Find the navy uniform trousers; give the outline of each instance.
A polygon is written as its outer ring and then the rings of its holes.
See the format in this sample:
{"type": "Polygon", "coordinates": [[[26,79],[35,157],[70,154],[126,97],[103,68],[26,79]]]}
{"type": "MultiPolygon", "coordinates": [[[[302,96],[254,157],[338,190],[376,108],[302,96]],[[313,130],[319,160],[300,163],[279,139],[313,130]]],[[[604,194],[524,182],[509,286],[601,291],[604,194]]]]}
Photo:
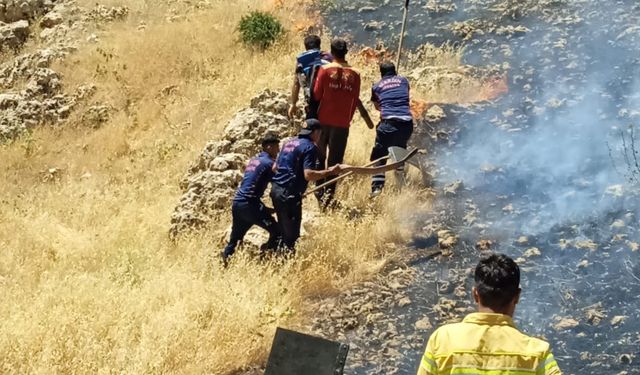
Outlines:
{"type": "MultiPolygon", "coordinates": [[[[408,142],[413,132],[413,121],[407,121],[391,119],[387,119],[381,121],[377,128],[375,142],[370,159],[372,161],[379,159],[388,155],[388,147],[396,147],[407,148],[408,142]]],[[[385,173],[372,176],[372,191],[381,190],[385,184],[385,173]]],[[[382,166],[386,164],[386,160],[378,163],[376,166],[382,166]]]]}
{"type": "Polygon", "coordinates": [[[282,240],[286,248],[292,253],[295,251],[295,244],[300,236],[302,217],[302,196],[298,193],[292,193],[287,189],[276,184],[272,184],[271,195],[272,200],[282,235],[282,240]]]}
{"type": "Polygon", "coordinates": [[[230,256],[234,253],[237,246],[252,226],[256,225],[268,231],[269,233],[269,238],[266,244],[263,245],[262,250],[276,250],[280,239],[280,231],[276,222],[264,204],[259,200],[256,202],[238,202],[234,201],[232,205],[232,229],[229,243],[225,248],[223,254],[225,258],[230,256]]]}

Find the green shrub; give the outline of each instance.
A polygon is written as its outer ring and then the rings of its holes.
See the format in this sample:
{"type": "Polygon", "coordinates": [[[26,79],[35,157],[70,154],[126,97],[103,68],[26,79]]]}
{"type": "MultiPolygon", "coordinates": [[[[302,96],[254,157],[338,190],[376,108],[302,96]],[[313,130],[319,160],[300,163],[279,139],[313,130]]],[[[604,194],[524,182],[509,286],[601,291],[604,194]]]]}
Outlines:
{"type": "Polygon", "coordinates": [[[248,46],[265,49],[272,45],[284,32],[284,28],[278,19],[272,15],[268,13],[257,11],[250,12],[250,14],[243,16],[239,23],[238,28],[242,42],[248,46]]]}

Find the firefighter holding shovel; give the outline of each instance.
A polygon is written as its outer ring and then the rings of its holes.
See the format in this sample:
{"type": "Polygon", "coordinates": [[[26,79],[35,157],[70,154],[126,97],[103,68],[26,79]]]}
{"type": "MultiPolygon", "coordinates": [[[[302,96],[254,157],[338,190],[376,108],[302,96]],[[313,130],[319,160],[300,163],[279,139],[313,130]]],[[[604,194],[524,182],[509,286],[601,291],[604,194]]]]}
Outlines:
{"type": "MultiPolygon", "coordinates": [[[[395,65],[391,62],[383,62],[380,66],[381,79],[373,86],[371,99],[376,109],[380,111],[381,120],[376,130],[376,137],[374,146],[372,150],[370,160],[374,161],[387,155],[389,147],[399,147],[405,149],[413,131],[413,118],[410,109],[410,84],[406,78],[397,74],[395,65]]],[[[385,183],[385,173],[379,173],[372,176],[371,197],[375,197],[381,193],[385,183]]],[[[399,184],[404,182],[403,166],[396,171],[399,184]]],[[[386,164],[385,159],[376,164],[380,166],[386,164]]]]}

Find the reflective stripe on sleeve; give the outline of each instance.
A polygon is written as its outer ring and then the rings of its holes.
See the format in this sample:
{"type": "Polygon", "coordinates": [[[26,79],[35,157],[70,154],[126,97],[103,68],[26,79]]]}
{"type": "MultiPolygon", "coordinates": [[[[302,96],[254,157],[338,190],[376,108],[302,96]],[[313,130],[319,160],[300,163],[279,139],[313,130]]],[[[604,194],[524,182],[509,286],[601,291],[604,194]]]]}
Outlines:
{"type": "Polygon", "coordinates": [[[421,365],[422,368],[428,372],[426,373],[432,374],[436,374],[437,372],[437,365],[433,356],[431,353],[425,352],[425,353],[422,358],[421,365]]]}
{"type": "Polygon", "coordinates": [[[527,375],[536,374],[535,370],[519,369],[506,368],[498,369],[487,369],[471,368],[457,367],[453,367],[445,371],[440,373],[444,374],[448,374],[453,375],[457,374],[470,375],[527,375]]]}
{"type": "Polygon", "coordinates": [[[543,375],[553,368],[557,368],[558,366],[557,362],[554,357],[552,353],[550,353],[545,356],[545,361],[539,365],[539,366],[536,372],[539,374],[543,375]]]}

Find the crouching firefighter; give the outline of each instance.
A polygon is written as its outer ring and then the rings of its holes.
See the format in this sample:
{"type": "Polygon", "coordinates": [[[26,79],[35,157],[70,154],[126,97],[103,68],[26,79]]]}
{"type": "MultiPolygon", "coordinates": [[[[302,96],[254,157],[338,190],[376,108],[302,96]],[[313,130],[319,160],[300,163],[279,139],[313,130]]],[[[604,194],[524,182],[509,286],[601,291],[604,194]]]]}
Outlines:
{"type": "Polygon", "coordinates": [[[226,268],[230,256],[234,254],[237,244],[241,241],[252,226],[256,225],[268,231],[270,239],[260,248],[263,253],[270,250],[276,250],[281,238],[279,227],[272,216],[271,210],[262,203],[261,199],[274,174],[273,170],[274,160],[278,156],[280,139],[272,135],[266,135],[262,141],[262,152],[248,162],[245,170],[243,179],[232,202],[232,228],[229,243],[221,254],[223,263],[226,268]]]}
{"type": "MultiPolygon", "coordinates": [[[[371,99],[376,109],[380,111],[381,120],[377,127],[375,143],[370,158],[372,162],[388,155],[388,148],[393,146],[407,148],[407,144],[413,132],[413,118],[410,109],[410,86],[408,80],[404,77],[397,75],[395,65],[390,62],[383,62],[380,66],[381,80],[373,86],[371,99]]],[[[372,189],[371,196],[374,197],[380,194],[385,184],[385,174],[381,173],[372,176],[372,189]]],[[[404,181],[404,170],[402,166],[395,172],[401,185],[404,181]]],[[[385,165],[387,160],[379,162],[379,165],[385,165]]]]}
{"type": "Polygon", "coordinates": [[[321,51],[321,38],[316,35],[310,35],[304,38],[304,44],[306,51],[297,56],[296,63],[295,75],[291,93],[291,103],[288,112],[289,118],[294,118],[297,111],[297,105],[300,91],[302,88],[305,102],[305,111],[306,119],[317,118],[318,102],[313,99],[312,90],[317,73],[318,68],[333,61],[332,55],[326,52],[321,51]]]}
{"type": "Polygon", "coordinates": [[[340,173],[340,166],[336,165],[328,169],[322,170],[315,170],[318,154],[318,149],[316,145],[320,137],[322,127],[317,119],[308,119],[304,124],[297,137],[290,140],[284,145],[277,159],[275,175],[272,180],[271,196],[281,230],[284,245],[293,255],[296,242],[300,236],[300,232],[302,216],[302,203],[303,195],[307,188],[308,182],[315,181],[340,173]]]}

